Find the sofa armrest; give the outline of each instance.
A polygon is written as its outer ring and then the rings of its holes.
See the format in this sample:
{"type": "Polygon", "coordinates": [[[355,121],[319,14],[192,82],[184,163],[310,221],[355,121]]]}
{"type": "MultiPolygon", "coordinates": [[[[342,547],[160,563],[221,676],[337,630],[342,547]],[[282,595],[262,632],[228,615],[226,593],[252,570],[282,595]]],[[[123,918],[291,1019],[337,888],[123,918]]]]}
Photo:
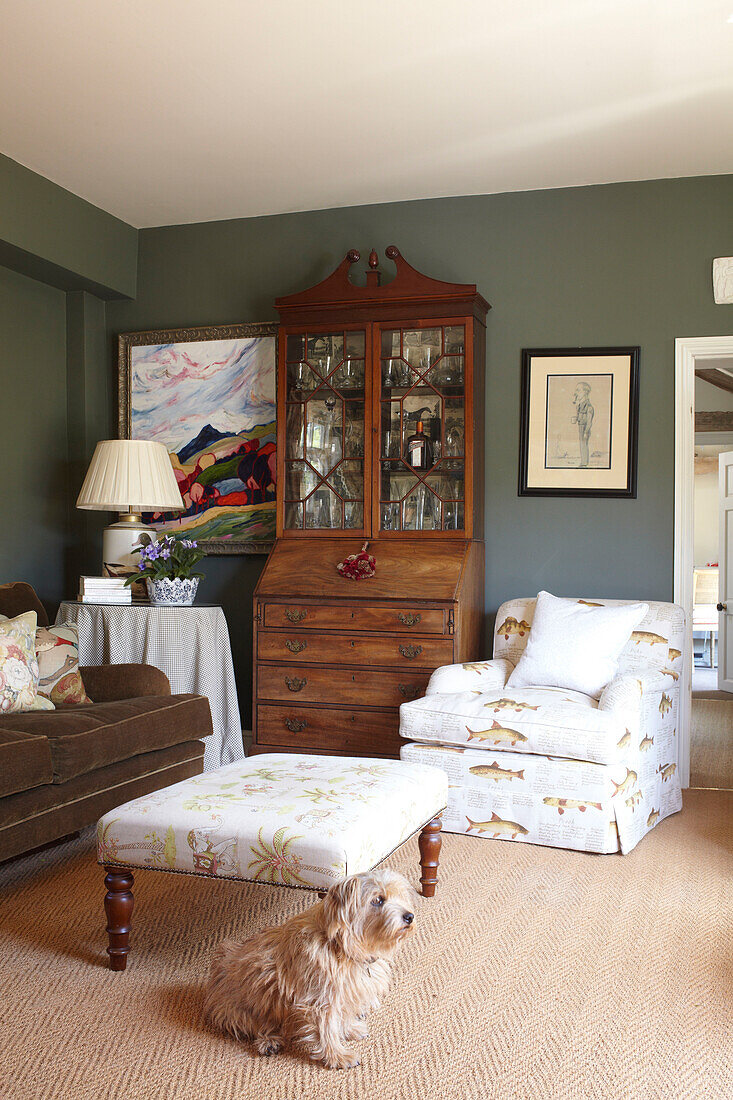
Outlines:
{"type": "Polygon", "coordinates": [[[472,690],[481,693],[503,688],[514,666],[506,658],[495,658],[491,660],[441,666],[433,672],[426,690],[426,695],[437,694],[450,694],[472,690]]]}
{"type": "Polygon", "coordinates": [[[93,702],[110,702],[139,697],[158,696],[166,696],[171,694],[171,687],[167,676],[155,666],[144,664],[110,664],[104,665],[80,667],[80,672],[88,695],[93,702]]]}

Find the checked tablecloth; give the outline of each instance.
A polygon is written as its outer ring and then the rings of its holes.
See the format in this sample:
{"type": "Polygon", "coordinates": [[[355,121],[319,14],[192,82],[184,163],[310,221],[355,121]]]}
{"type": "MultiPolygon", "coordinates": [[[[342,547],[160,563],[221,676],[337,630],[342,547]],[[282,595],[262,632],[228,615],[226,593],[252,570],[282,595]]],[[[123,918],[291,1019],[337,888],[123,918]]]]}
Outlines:
{"type": "Polygon", "coordinates": [[[74,622],[78,626],[80,665],[132,663],[146,663],[159,668],[169,679],[173,693],[198,693],[209,698],[214,730],[213,735],[205,739],[204,769],[208,771],[243,759],[244,755],[241,724],[227,622],[220,606],[165,607],[143,604],[122,605],[82,604],[66,600],[60,605],[56,623],[74,622]]]}

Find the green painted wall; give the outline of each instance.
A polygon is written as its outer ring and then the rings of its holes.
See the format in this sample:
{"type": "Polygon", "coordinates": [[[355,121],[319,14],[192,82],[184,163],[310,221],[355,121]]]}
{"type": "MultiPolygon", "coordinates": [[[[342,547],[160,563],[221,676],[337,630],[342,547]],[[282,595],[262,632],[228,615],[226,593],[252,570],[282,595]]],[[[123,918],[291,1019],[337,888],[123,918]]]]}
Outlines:
{"type": "Polygon", "coordinates": [[[73,504],[96,441],[110,432],[113,378],[106,355],[105,298],[135,294],[137,267],[137,230],[0,154],[0,407],[2,411],[2,451],[6,496],[0,540],[0,581],[24,579],[34,584],[53,616],[58,600],[73,593],[80,572],[98,569],[100,517],[79,515],[73,504]]]}
{"type": "Polygon", "coordinates": [[[66,369],[66,296],[64,292],[0,267],[0,393],[2,397],[2,427],[0,433],[3,464],[4,497],[0,538],[0,581],[23,578],[34,585],[42,599],[52,604],[66,595],[65,586],[68,554],[71,543],[68,519],[67,398],[66,369]]]}
{"type": "Polygon", "coordinates": [[[5,156],[0,155],[0,263],[39,280],[64,289],[86,289],[106,298],[135,294],[138,231],[116,218],[5,156]]]}
{"type": "MultiPolygon", "coordinates": [[[[733,308],[712,303],[711,259],[733,253],[733,177],[702,178],[403,203],[140,231],[137,299],[107,304],[110,362],[116,333],[148,328],[275,318],[273,298],[316,282],[333,268],[350,246],[367,252],[395,242],[412,265],[441,279],[475,282],[493,306],[488,318],[488,374],[486,395],[487,607],[492,613],[503,599],[547,588],[556,593],[668,599],[672,596],[674,337],[733,333],[733,308]],[[641,377],[638,496],[636,500],[573,500],[517,497],[520,354],[522,347],[600,346],[641,344],[641,377]]],[[[223,602],[228,615],[243,701],[247,702],[251,660],[251,596],[263,559],[209,558],[202,598],[223,602]]]]}

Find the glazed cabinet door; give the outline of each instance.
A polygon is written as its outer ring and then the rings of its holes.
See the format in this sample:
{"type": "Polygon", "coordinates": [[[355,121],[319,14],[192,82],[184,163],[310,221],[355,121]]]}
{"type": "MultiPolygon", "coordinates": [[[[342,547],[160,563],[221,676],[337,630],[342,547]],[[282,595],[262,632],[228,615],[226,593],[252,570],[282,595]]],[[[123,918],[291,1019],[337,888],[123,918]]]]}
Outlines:
{"type": "Polygon", "coordinates": [[[375,400],[375,423],[378,427],[377,478],[378,499],[374,507],[374,529],[381,536],[417,532],[438,537],[471,537],[470,479],[465,472],[471,469],[472,425],[470,408],[472,372],[472,335],[470,318],[456,320],[419,322],[399,327],[380,325],[375,338],[379,348],[378,395],[375,400]]]}
{"type": "Polygon", "coordinates": [[[315,327],[311,330],[281,330],[279,345],[279,390],[278,445],[281,467],[278,489],[280,496],[278,535],[318,535],[343,531],[358,535],[368,533],[371,501],[371,441],[368,429],[371,412],[371,326],[351,326],[315,327]]]}

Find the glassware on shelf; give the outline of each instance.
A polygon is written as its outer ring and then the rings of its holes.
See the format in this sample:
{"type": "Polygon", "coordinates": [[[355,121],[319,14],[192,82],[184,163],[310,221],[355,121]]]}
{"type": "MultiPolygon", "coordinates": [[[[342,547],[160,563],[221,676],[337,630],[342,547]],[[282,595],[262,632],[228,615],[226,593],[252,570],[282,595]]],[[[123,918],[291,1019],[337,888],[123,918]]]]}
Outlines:
{"type": "Polygon", "coordinates": [[[342,390],[363,390],[364,386],[364,360],[350,357],[347,357],[334,374],[331,381],[342,390]]]}
{"type": "Polygon", "coordinates": [[[444,503],[444,511],[443,530],[464,530],[464,500],[451,500],[444,503]]]}
{"type": "Polygon", "coordinates": [[[463,454],[463,436],[460,425],[455,419],[447,423],[445,437],[445,452],[446,456],[459,456],[463,454]]]}
{"type": "Polygon", "coordinates": [[[448,355],[464,355],[464,349],[465,333],[464,326],[450,326],[445,328],[445,353],[448,355]]]}
{"type": "Polygon", "coordinates": [[[286,502],[284,508],[284,526],[288,529],[298,529],[302,528],[303,505],[299,502],[286,502]]]}
{"type": "MultiPolygon", "coordinates": [[[[464,524],[466,326],[462,324],[438,325],[382,329],[376,353],[379,376],[377,464],[379,480],[379,523],[383,531],[463,530],[464,524]]],[[[362,530],[368,518],[364,515],[366,431],[365,389],[371,361],[366,360],[367,332],[358,328],[286,337],[286,438],[284,447],[288,485],[285,492],[286,526],[303,529],[362,530]]]]}
{"type": "Polygon", "coordinates": [[[392,460],[399,459],[400,455],[400,450],[401,434],[398,428],[394,429],[390,428],[383,432],[382,455],[383,458],[392,460]]]}
{"type": "Polygon", "coordinates": [[[400,530],[400,525],[399,521],[400,505],[398,501],[393,503],[383,503],[381,507],[381,529],[385,531],[400,530]]]}
{"type": "Polygon", "coordinates": [[[381,354],[382,358],[393,357],[399,357],[400,353],[401,339],[401,332],[398,328],[397,330],[383,330],[381,337],[381,354]]]}
{"type": "Polygon", "coordinates": [[[359,458],[364,456],[363,405],[360,411],[360,416],[353,416],[350,405],[347,404],[347,418],[345,423],[344,436],[344,457],[359,458]]]}
{"type": "Polygon", "coordinates": [[[390,389],[399,385],[396,367],[399,362],[391,358],[384,361],[383,368],[383,388],[390,389]]]}
{"type": "Polygon", "coordinates": [[[361,529],[363,526],[363,503],[360,501],[346,501],[344,504],[344,527],[348,529],[361,529]]]}
{"type": "Polygon", "coordinates": [[[339,515],[336,523],[332,522],[333,512],[340,512],[341,502],[331,490],[322,486],[305,501],[305,527],[311,529],[329,529],[333,527],[341,527],[339,515]]]}
{"type": "Polygon", "coordinates": [[[446,386],[459,386],[463,384],[464,378],[464,361],[463,356],[444,356],[439,365],[437,381],[439,385],[446,386]]]}
{"type": "Polygon", "coordinates": [[[443,530],[458,530],[461,525],[459,518],[459,483],[450,477],[443,491],[444,502],[443,505],[443,530]]]}
{"type": "Polygon", "coordinates": [[[404,358],[410,366],[417,367],[419,364],[421,352],[421,335],[419,331],[404,331],[402,339],[403,347],[403,354],[404,358]]]}
{"type": "Polygon", "coordinates": [[[432,530],[439,526],[439,503],[437,499],[425,484],[421,482],[414,491],[409,494],[404,503],[404,529],[417,531],[432,530]]]}
{"type": "Polygon", "coordinates": [[[307,391],[313,388],[312,383],[313,376],[308,366],[305,362],[301,361],[297,363],[295,370],[294,389],[301,391],[307,391]]]}

